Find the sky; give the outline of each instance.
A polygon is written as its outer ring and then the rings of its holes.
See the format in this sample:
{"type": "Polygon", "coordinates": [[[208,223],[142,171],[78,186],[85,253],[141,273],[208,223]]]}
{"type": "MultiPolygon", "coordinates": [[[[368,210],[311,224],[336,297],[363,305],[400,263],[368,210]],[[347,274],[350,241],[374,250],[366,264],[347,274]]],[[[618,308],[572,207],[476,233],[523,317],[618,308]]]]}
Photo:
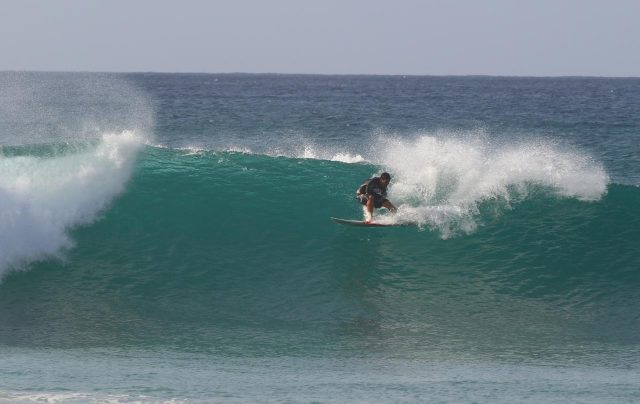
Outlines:
{"type": "Polygon", "coordinates": [[[640,76],[640,0],[447,0],[369,0],[108,0],[0,0],[0,70],[135,72],[163,72],[351,74],[557,76],[640,76]]]}

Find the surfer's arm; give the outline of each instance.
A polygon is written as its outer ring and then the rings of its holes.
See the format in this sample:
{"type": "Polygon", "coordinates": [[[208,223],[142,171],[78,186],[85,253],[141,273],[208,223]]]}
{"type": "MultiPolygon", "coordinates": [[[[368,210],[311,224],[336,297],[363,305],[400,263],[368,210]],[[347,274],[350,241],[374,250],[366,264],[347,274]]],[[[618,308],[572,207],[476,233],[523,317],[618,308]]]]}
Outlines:
{"type": "Polygon", "coordinates": [[[383,203],[383,207],[387,208],[390,212],[395,213],[397,212],[397,209],[390,201],[386,200],[383,203]]]}

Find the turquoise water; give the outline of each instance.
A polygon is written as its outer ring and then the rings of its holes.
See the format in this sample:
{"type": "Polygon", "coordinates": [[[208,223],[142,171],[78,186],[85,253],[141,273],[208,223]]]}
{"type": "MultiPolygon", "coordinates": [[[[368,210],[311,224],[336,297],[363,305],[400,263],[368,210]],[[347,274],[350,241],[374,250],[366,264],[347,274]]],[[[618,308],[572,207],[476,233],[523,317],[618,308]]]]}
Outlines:
{"type": "Polygon", "coordinates": [[[638,394],[640,250],[639,127],[640,79],[580,79],[210,75],[133,75],[1,73],[5,94],[1,104],[0,206],[0,400],[91,400],[318,401],[567,402],[633,401],[638,394]],[[415,227],[361,229],[337,225],[329,217],[359,218],[363,212],[352,196],[362,180],[385,170],[394,176],[388,197],[400,208],[397,216],[378,211],[376,221],[419,224],[415,227]]]}

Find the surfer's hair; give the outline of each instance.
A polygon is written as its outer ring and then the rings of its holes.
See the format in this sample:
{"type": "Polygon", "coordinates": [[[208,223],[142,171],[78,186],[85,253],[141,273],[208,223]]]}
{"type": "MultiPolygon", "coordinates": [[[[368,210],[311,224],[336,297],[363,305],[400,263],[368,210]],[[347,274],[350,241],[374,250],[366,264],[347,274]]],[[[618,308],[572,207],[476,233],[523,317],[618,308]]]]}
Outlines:
{"type": "Polygon", "coordinates": [[[380,176],[381,179],[391,180],[391,177],[389,173],[385,172],[383,172],[380,176]]]}

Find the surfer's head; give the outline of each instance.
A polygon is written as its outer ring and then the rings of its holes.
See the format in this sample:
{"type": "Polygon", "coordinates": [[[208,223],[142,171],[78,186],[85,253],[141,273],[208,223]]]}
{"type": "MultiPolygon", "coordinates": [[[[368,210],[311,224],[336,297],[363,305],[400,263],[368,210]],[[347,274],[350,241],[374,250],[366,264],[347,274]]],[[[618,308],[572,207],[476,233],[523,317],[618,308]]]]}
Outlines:
{"type": "Polygon", "coordinates": [[[385,172],[383,172],[380,176],[381,181],[385,183],[385,185],[389,184],[390,180],[391,182],[391,177],[389,173],[385,172]]]}

